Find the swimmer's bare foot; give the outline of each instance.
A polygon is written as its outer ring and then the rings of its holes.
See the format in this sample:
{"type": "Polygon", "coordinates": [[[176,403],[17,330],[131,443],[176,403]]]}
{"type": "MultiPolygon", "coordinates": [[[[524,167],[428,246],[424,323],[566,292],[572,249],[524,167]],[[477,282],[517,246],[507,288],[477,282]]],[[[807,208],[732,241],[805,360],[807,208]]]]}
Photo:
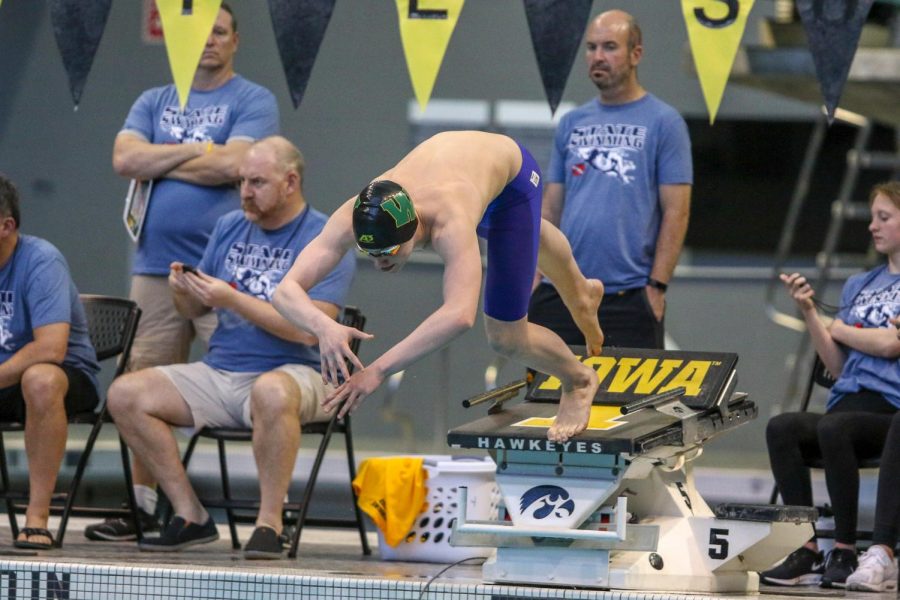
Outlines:
{"type": "Polygon", "coordinates": [[[589,356],[596,356],[601,355],[604,336],[597,317],[599,308],[604,294],[604,287],[601,281],[596,279],[587,279],[588,293],[578,298],[578,306],[568,307],[577,326],[584,336],[586,341],[587,352],[589,356]]]}
{"type": "Polygon", "coordinates": [[[550,441],[563,442],[585,430],[589,421],[591,406],[596,392],[599,386],[599,381],[594,370],[586,367],[590,374],[585,373],[586,378],[583,384],[567,391],[563,390],[560,401],[558,413],[553,424],[548,431],[547,436],[550,441]]]}

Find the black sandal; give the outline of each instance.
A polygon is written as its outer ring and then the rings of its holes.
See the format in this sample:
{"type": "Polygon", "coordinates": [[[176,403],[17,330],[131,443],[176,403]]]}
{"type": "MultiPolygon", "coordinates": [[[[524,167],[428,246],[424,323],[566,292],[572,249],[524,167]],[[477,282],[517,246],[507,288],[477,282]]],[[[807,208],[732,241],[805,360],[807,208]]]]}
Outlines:
{"type": "Polygon", "coordinates": [[[27,549],[48,550],[54,548],[54,539],[52,534],[48,529],[42,528],[33,528],[28,527],[20,529],[20,533],[25,535],[27,539],[20,540],[18,539],[13,542],[14,547],[27,549]],[[51,543],[37,542],[32,542],[28,540],[31,536],[43,536],[49,539],[51,543]]]}

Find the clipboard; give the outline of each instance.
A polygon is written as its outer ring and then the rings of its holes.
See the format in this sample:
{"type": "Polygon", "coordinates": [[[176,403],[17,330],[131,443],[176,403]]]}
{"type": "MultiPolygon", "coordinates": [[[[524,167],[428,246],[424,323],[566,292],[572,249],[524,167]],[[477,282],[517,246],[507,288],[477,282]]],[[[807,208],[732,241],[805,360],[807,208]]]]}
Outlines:
{"type": "Polygon", "coordinates": [[[135,243],[139,240],[142,230],[153,186],[153,180],[144,181],[136,179],[132,179],[125,200],[125,204],[123,214],[123,220],[126,230],[131,238],[135,243]]]}

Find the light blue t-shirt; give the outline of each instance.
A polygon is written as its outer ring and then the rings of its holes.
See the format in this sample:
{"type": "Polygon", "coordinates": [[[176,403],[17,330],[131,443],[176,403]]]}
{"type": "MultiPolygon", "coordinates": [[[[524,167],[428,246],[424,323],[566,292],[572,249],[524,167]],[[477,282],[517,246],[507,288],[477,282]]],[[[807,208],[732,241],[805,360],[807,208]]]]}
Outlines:
{"type": "Polygon", "coordinates": [[[651,271],[661,219],[658,186],[668,184],[691,184],[693,179],[690,141],[685,121],[673,108],[649,93],[640,99],[623,105],[604,105],[594,99],[562,117],[555,136],[546,181],[565,184],[565,195],[560,228],[571,244],[576,261],[586,277],[601,279],[609,292],[645,286],[651,271]]]}
{"type": "MultiPolygon", "coordinates": [[[[236,75],[218,89],[207,91],[191,90],[186,108],[182,113],[175,86],[171,85],[145,90],[132,107],[122,129],[155,144],[175,144],[211,141],[217,144],[224,144],[231,140],[254,141],[279,132],[279,114],[275,98],[269,90],[236,75]]],[[[235,185],[211,186],[197,185],[174,179],[163,178],[155,180],[145,221],[133,265],[133,274],[166,276],[172,261],[196,264],[202,255],[210,234],[218,218],[239,206],[239,197],[235,185]]]]}
{"type": "Polygon", "coordinates": [[[89,376],[95,387],[99,387],[96,376],[100,369],[96,359],[96,354],[90,340],[85,313],[65,259],[55,246],[43,239],[28,235],[20,234],[16,248],[10,260],[0,270],[0,362],[4,362],[26,345],[34,341],[33,329],[52,324],[69,323],[70,329],[67,351],[62,364],[81,370],[89,376]]]}
{"type": "MultiPolygon", "coordinates": [[[[308,207],[292,221],[275,230],[265,230],[247,220],[241,211],[233,211],[218,221],[199,266],[202,271],[228,282],[239,291],[270,302],[277,286],[303,248],[320,233],[327,219],[324,214],[308,207]]],[[[230,310],[217,308],[218,325],[211,338],[208,352],[203,361],[214,368],[234,372],[266,372],[285,364],[302,364],[320,370],[319,347],[290,342],[269,333],[230,310]]],[[[355,270],[355,258],[349,251],[332,272],[308,292],[310,298],[343,307],[355,270]]]]}
{"type": "MultiPolygon", "coordinates": [[[[868,272],[855,275],[849,278],[843,287],[840,308],[837,317],[848,325],[866,328],[893,328],[888,319],[900,314],[900,274],[892,274],[883,266],[868,272]]],[[[880,394],[891,404],[900,408],[900,360],[893,358],[883,358],[846,348],[847,356],[841,374],[833,385],[826,409],[830,410],[845,394],[857,392],[864,388],[880,394]]]]}

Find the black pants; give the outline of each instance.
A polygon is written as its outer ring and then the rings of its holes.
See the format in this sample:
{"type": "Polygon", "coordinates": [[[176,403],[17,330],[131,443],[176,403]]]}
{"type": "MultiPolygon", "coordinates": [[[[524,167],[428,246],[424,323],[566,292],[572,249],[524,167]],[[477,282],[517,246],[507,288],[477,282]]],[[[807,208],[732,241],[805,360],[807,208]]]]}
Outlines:
{"type": "Polygon", "coordinates": [[[880,395],[869,390],[844,396],[827,414],[800,412],[785,413],[772,418],[767,425],[766,437],[772,472],[785,505],[813,506],[809,464],[815,460],[821,460],[824,467],[827,487],[835,518],[835,541],[854,545],[856,539],[859,487],[859,460],[881,456],[892,417],[898,410],[880,395]]]}
{"type": "MultiPolygon", "coordinates": [[[[67,392],[64,399],[65,409],[68,416],[79,413],[93,410],[99,403],[99,397],[96,389],[88,375],[78,369],[65,365],[59,367],[65,372],[69,383],[67,392]]],[[[20,384],[0,389],[0,421],[24,423],[27,417],[24,399],[20,384]]]]}
{"type": "Polygon", "coordinates": [[[891,548],[895,547],[900,537],[900,478],[900,411],[892,417],[881,459],[878,484],[873,543],[878,544],[883,544],[891,548]]]}
{"type": "MultiPolygon", "coordinates": [[[[605,337],[604,346],[663,349],[664,341],[664,321],[658,321],[653,313],[646,295],[646,290],[642,287],[609,294],[603,297],[598,314],[598,318],[605,337]]],[[[554,287],[545,283],[541,283],[531,297],[528,314],[529,321],[546,327],[557,333],[567,344],[585,346],[585,340],[554,287]]]]}

